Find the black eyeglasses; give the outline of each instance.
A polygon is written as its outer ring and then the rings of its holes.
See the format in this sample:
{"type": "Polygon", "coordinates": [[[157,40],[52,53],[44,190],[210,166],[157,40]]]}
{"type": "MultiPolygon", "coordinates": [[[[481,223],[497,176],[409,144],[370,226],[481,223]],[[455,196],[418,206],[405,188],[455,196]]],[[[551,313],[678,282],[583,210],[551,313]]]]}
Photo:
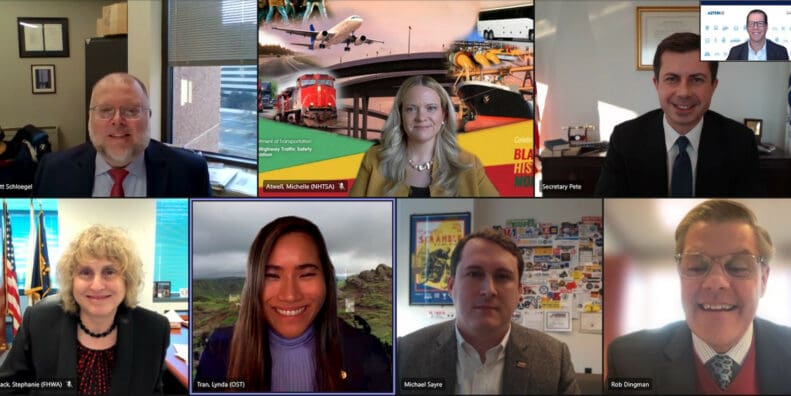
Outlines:
{"type": "Polygon", "coordinates": [[[747,27],[751,27],[753,28],[757,27],[761,28],[767,25],[767,23],[763,21],[756,21],[754,22],[749,22],[747,23],[747,27]]]}
{"type": "Polygon", "coordinates": [[[752,279],[758,271],[759,265],[765,264],[765,258],[747,253],[740,253],[716,257],[712,257],[699,253],[688,253],[676,254],[675,257],[679,272],[682,277],[692,279],[698,279],[705,278],[710,272],[714,262],[719,262],[722,266],[725,273],[730,277],[736,279],[752,279]]]}

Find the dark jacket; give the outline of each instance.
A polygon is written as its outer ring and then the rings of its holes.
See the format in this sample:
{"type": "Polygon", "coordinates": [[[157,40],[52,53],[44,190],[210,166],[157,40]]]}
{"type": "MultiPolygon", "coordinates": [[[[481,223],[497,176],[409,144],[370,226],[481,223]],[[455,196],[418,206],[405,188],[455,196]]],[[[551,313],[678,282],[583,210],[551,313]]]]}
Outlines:
{"type": "MultiPolygon", "coordinates": [[[[618,337],[610,343],[607,352],[608,378],[647,378],[653,380],[653,388],[649,391],[643,391],[639,393],[672,394],[695,394],[697,381],[695,363],[695,354],[690,330],[685,321],[678,321],[656,330],[644,330],[618,337]]],[[[774,324],[768,321],[756,318],[754,322],[754,339],[756,350],[756,370],[758,385],[762,394],[791,394],[791,380],[789,380],[789,369],[791,362],[791,328],[774,324]]]]}
{"type": "MultiPolygon", "coordinates": [[[[505,349],[505,360],[502,376],[502,394],[576,394],[580,393],[567,345],[541,332],[512,323],[510,336],[505,349]]],[[[398,372],[397,390],[399,394],[417,393],[422,394],[454,394],[457,382],[456,365],[458,360],[455,321],[452,320],[430,326],[399,338],[397,342],[398,372]],[[430,380],[443,383],[444,389],[406,389],[402,386],[405,381],[420,382],[430,380]]]]}
{"type": "MultiPolygon", "coordinates": [[[[64,312],[60,296],[54,295],[25,310],[22,324],[0,369],[0,382],[11,381],[70,380],[76,385],[77,373],[77,317],[64,312]]],[[[110,393],[114,395],[149,395],[162,393],[162,376],[165,369],[165,358],[170,339],[170,328],[167,319],[163,316],[140,307],[128,309],[123,304],[119,307],[115,364],[112,375],[110,393]]],[[[62,390],[53,393],[63,394],[62,390]]]]}
{"type": "MultiPolygon", "coordinates": [[[[169,147],[155,140],[150,140],[144,155],[146,170],[147,197],[207,197],[211,195],[207,163],[202,157],[182,149],[169,147]]],[[[33,194],[34,197],[57,197],[61,198],[78,197],[91,197],[93,192],[96,151],[91,143],[88,142],[67,150],[48,154],[43,156],[37,170],[33,194]]]]}
{"type": "MultiPolygon", "coordinates": [[[[615,197],[668,197],[668,185],[667,150],[665,142],[662,110],[654,110],[634,119],[617,125],[614,129],[606,156],[596,188],[596,196],[615,197]]],[[[695,183],[695,196],[700,197],[753,197],[766,195],[766,190],[760,181],[757,146],[754,135],[746,126],[712,111],[707,111],[704,116],[698,154],[695,183]]]]}
{"type": "MultiPolygon", "coordinates": [[[[766,43],[767,61],[784,60],[789,60],[788,51],[784,46],[775,43],[768,39],[767,38],[766,43]]],[[[748,41],[739,45],[732,47],[726,60],[748,60],[749,42],[748,41]]]]}
{"type": "MultiPolygon", "coordinates": [[[[339,319],[339,326],[342,339],[343,351],[343,369],[347,374],[344,384],[345,391],[392,392],[392,350],[387,350],[376,337],[351,326],[344,321],[339,319]]],[[[200,359],[194,381],[212,382],[226,382],[231,340],[233,333],[234,327],[223,327],[215,330],[210,337],[200,359]]],[[[202,391],[209,392],[214,390],[193,386],[193,391],[198,392],[202,391]]],[[[247,389],[251,392],[262,391],[257,389],[247,389]]]]}

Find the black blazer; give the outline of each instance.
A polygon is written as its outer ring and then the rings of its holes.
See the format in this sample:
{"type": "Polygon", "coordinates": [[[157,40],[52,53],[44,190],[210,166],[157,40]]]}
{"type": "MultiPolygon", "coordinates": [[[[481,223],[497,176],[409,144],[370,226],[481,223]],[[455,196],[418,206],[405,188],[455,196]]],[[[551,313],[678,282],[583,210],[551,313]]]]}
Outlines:
{"type": "MultiPolygon", "coordinates": [[[[64,312],[59,295],[54,295],[26,309],[22,324],[0,369],[0,381],[49,380],[53,379],[72,380],[76,385],[77,345],[77,317],[64,312]]],[[[116,360],[113,372],[110,393],[114,395],[149,395],[162,393],[162,376],[165,369],[165,358],[170,339],[170,328],[167,319],[163,316],[140,307],[129,309],[122,304],[119,308],[117,329],[116,360]]]]}
{"type": "MultiPolygon", "coordinates": [[[[371,335],[351,326],[344,321],[339,319],[339,325],[342,338],[343,352],[343,369],[348,374],[342,385],[345,391],[392,392],[392,349],[385,348],[378,339],[371,335]]],[[[210,337],[200,358],[194,381],[209,382],[215,381],[219,382],[226,381],[228,368],[231,338],[233,334],[234,327],[223,327],[215,330],[210,337]]],[[[198,388],[196,382],[193,386],[193,392],[217,392],[210,388],[198,388]]],[[[247,392],[262,391],[259,389],[248,389],[247,392]]]]}
{"type": "MultiPolygon", "coordinates": [[[[668,197],[668,186],[667,151],[665,144],[662,110],[655,110],[616,126],[611,137],[608,150],[596,188],[596,196],[615,197],[668,197]]],[[[695,194],[699,197],[752,197],[765,195],[765,187],[760,180],[757,147],[754,135],[747,127],[712,111],[707,111],[704,116],[696,169],[695,194]]]]}
{"type": "MultiPolygon", "coordinates": [[[[144,153],[148,197],[207,197],[211,195],[207,163],[202,157],[182,149],[169,147],[155,140],[151,140],[144,153]]],[[[37,172],[33,193],[33,197],[91,197],[93,192],[96,151],[90,141],[67,150],[48,154],[42,157],[37,172]]]]}
{"type": "MultiPolygon", "coordinates": [[[[654,387],[651,391],[643,391],[639,393],[672,394],[695,394],[697,381],[691,332],[685,321],[678,321],[656,330],[646,330],[633,333],[617,338],[610,343],[607,353],[608,378],[652,378],[654,387]]],[[[756,318],[754,322],[754,336],[756,351],[756,371],[759,388],[762,394],[791,394],[791,385],[788,370],[791,365],[791,328],[774,324],[768,321],[756,318]]]]}
{"type": "MultiPolygon", "coordinates": [[[[789,60],[788,52],[786,48],[767,39],[766,42],[767,61],[784,60],[789,60]]],[[[748,60],[749,41],[733,47],[732,47],[726,60],[748,60]]]]}

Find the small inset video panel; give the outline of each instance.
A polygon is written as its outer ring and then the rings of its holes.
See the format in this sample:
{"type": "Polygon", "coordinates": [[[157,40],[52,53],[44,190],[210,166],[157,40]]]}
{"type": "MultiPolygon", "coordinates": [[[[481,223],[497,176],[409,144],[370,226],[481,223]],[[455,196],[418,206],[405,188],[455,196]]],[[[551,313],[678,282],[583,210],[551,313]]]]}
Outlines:
{"type": "Polygon", "coordinates": [[[778,2],[772,1],[701,1],[700,20],[701,42],[701,60],[718,61],[789,61],[788,49],[791,44],[791,2],[783,1],[778,2]]]}

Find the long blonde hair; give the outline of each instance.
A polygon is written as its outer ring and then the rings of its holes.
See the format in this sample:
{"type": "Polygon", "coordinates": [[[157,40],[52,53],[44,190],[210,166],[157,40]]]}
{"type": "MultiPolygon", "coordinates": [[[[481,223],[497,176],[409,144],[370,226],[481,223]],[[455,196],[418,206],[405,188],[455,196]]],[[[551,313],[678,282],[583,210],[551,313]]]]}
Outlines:
{"type": "Polygon", "coordinates": [[[434,149],[434,163],[436,180],[432,180],[431,184],[439,186],[450,196],[458,196],[458,177],[460,173],[473,165],[461,162],[459,156],[460,150],[456,138],[456,114],[450,97],[443,87],[433,78],[426,76],[413,76],[404,81],[397,93],[390,113],[383,127],[382,134],[382,148],[379,152],[380,170],[387,180],[385,195],[392,196],[398,185],[406,180],[406,171],[408,166],[406,133],[403,129],[401,110],[406,93],[413,87],[422,86],[430,88],[436,92],[440,99],[442,108],[446,115],[445,122],[441,127],[437,137],[434,149]]]}

